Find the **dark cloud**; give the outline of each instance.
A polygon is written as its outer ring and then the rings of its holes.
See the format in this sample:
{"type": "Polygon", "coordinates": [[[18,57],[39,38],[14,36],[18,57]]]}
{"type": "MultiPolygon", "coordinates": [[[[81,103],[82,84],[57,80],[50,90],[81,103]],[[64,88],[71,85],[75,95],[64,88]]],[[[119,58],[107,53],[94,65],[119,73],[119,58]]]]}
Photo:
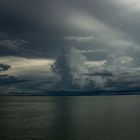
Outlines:
{"type": "Polygon", "coordinates": [[[3,86],[12,85],[27,81],[27,80],[12,76],[6,74],[2,74],[3,71],[6,71],[10,69],[12,67],[10,65],[4,64],[0,64],[0,73],[1,71],[0,76],[0,88],[3,86]]]}
{"type": "Polygon", "coordinates": [[[4,64],[0,64],[0,71],[5,71],[11,68],[11,66],[9,65],[4,64]]]}
{"type": "Polygon", "coordinates": [[[97,76],[108,77],[112,77],[114,75],[110,72],[105,70],[103,71],[91,73],[85,73],[82,75],[91,76],[97,76]]]}
{"type": "MultiPolygon", "coordinates": [[[[0,3],[0,56],[17,56],[29,58],[49,58],[56,59],[56,61],[52,68],[54,73],[58,75],[58,79],[50,84],[45,84],[47,89],[56,89],[60,88],[75,89],[126,89],[138,88],[140,79],[139,78],[140,56],[139,57],[140,50],[140,39],[139,41],[140,30],[139,26],[140,2],[136,0],[135,2],[131,0],[130,1],[122,0],[115,1],[109,0],[104,1],[104,0],[61,0],[62,1],[54,0],[50,1],[46,0],[30,0],[26,1],[20,0],[6,0],[0,3]],[[94,62],[86,65],[90,61],[94,62]]],[[[9,80],[14,82],[14,78],[4,76],[2,78],[4,83],[9,80]]],[[[2,70],[6,69],[6,66],[0,66],[2,70]]],[[[38,85],[43,89],[46,87],[40,84],[38,85]]]]}
{"type": "Polygon", "coordinates": [[[19,79],[15,77],[6,75],[0,75],[0,86],[11,84],[15,84],[21,82],[25,82],[26,80],[19,79]]]}

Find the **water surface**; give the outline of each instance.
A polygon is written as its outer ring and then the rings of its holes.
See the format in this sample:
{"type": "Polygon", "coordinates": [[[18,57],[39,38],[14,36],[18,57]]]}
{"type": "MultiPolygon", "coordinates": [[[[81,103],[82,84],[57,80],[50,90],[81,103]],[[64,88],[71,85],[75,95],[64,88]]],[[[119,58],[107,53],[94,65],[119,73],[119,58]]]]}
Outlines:
{"type": "Polygon", "coordinates": [[[8,96],[2,97],[1,95],[0,100],[0,140],[140,140],[140,96],[64,96],[58,97],[52,96],[8,96]]]}

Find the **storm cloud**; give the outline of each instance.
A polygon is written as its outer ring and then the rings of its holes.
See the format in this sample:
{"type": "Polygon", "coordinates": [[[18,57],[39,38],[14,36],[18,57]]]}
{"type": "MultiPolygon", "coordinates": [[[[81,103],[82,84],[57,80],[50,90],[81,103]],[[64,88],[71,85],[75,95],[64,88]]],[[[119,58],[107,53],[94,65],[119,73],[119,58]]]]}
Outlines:
{"type": "MultiPolygon", "coordinates": [[[[23,58],[27,60],[27,63],[30,63],[30,59],[38,60],[42,59],[47,61],[51,60],[52,68],[47,65],[47,70],[49,67],[49,73],[46,69],[46,75],[51,74],[53,78],[48,83],[41,82],[40,89],[52,90],[63,89],[73,89],[94,90],[98,89],[107,90],[122,89],[126,90],[133,89],[138,89],[140,80],[139,77],[140,65],[139,60],[140,62],[140,39],[139,41],[140,31],[139,25],[140,21],[139,17],[140,11],[140,4],[139,0],[120,0],[116,1],[110,0],[70,0],[72,1],[64,0],[59,1],[55,0],[50,1],[46,0],[30,0],[26,1],[18,0],[6,0],[0,3],[0,56],[10,59],[10,57],[23,58]]],[[[40,79],[40,70],[37,72],[39,66],[37,63],[37,67],[32,68],[33,73],[30,74],[33,75],[36,73],[36,81],[40,79]]],[[[11,71],[18,75],[17,69],[10,68],[7,72],[11,71]]],[[[20,71],[20,76],[26,76],[25,75],[24,68],[20,71]]],[[[40,67],[44,70],[42,75],[45,75],[44,68],[46,65],[43,63],[45,65],[40,67]]],[[[12,65],[13,63],[8,65],[12,65]]]]}

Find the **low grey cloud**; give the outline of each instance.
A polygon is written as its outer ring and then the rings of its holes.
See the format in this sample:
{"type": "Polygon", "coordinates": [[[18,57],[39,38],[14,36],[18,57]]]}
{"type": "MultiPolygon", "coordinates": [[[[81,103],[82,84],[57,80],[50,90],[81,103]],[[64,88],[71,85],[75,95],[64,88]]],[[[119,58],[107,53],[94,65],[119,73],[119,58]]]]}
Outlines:
{"type": "Polygon", "coordinates": [[[125,56],[117,57],[113,55],[109,55],[104,62],[105,63],[100,63],[100,65],[95,64],[91,65],[87,65],[87,61],[86,57],[82,55],[79,51],[73,48],[68,48],[70,49],[65,50],[65,54],[64,51],[59,57],[53,67],[54,72],[60,76],[59,82],[57,84],[59,83],[61,85],[57,86],[60,88],[67,89],[75,88],[73,89],[94,90],[126,90],[131,88],[135,86],[136,89],[136,84],[140,79],[135,77],[139,76],[140,67],[134,67],[133,64],[133,58],[129,56],[125,56]],[[65,64],[64,61],[61,60],[65,60],[65,64]]]}
{"type": "Polygon", "coordinates": [[[69,37],[65,37],[65,39],[71,41],[84,42],[94,41],[96,38],[93,36],[89,36],[81,37],[71,36],[67,36],[69,37]]]}
{"type": "Polygon", "coordinates": [[[12,67],[10,65],[4,64],[0,64],[0,90],[3,94],[4,93],[6,92],[7,94],[7,88],[5,91],[4,88],[6,86],[12,86],[19,83],[24,82],[28,81],[19,77],[12,76],[5,74],[2,73],[10,69],[12,67]]]}
{"type": "Polygon", "coordinates": [[[25,82],[26,80],[14,77],[15,76],[4,75],[0,75],[0,86],[8,85],[12,84],[16,84],[20,82],[25,82]]]}

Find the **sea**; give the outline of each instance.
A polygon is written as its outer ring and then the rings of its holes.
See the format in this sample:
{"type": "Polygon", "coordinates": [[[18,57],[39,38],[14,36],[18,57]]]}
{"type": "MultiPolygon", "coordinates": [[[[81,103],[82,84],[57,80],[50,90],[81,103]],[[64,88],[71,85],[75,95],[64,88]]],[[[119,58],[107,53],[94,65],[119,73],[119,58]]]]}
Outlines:
{"type": "Polygon", "coordinates": [[[0,96],[0,140],[140,140],[140,95],[122,95],[120,96],[0,96]]]}

